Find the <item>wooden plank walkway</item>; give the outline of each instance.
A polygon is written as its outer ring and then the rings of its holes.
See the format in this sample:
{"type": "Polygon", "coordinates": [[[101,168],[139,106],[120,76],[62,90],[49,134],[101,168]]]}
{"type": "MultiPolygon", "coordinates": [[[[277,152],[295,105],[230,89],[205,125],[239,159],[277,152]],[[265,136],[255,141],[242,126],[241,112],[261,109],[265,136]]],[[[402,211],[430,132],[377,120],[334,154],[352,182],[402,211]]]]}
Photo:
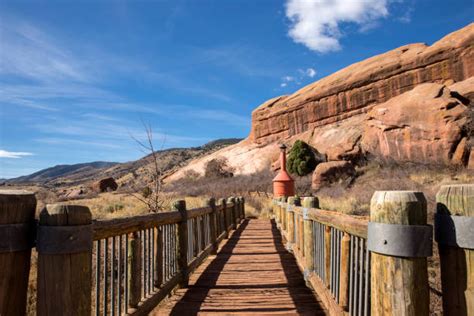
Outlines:
{"type": "Polygon", "coordinates": [[[153,311],[150,315],[204,315],[208,314],[231,315],[239,314],[264,315],[327,315],[320,301],[310,289],[306,287],[303,277],[292,254],[288,253],[283,245],[281,236],[274,223],[269,220],[259,220],[253,219],[244,221],[219,251],[217,255],[209,258],[191,275],[189,288],[177,290],[175,294],[153,311]]]}

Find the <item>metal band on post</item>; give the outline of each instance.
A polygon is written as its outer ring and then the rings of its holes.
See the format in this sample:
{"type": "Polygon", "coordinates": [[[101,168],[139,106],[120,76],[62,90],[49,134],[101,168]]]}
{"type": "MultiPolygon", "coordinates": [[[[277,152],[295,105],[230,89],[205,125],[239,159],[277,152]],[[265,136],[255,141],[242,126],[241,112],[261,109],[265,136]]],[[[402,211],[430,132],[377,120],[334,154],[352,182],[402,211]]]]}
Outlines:
{"type": "Polygon", "coordinates": [[[39,226],[37,233],[37,251],[42,254],[48,254],[52,255],[59,254],[72,254],[90,251],[92,248],[92,225],[80,225],[76,226],[39,226]]]}
{"type": "Polygon", "coordinates": [[[462,216],[456,216],[445,214],[438,214],[435,215],[435,239],[439,244],[466,249],[474,249],[474,217],[462,216]]]}
{"type": "Polygon", "coordinates": [[[433,229],[431,225],[407,225],[389,224],[373,222],[368,222],[368,233],[367,246],[370,251],[381,254],[391,256],[411,258],[427,257],[432,256],[432,245],[433,229]]]}
{"type": "Polygon", "coordinates": [[[35,225],[32,223],[20,223],[16,224],[10,224],[0,225],[0,253],[8,253],[28,250],[34,246],[34,229],[35,225]]]}

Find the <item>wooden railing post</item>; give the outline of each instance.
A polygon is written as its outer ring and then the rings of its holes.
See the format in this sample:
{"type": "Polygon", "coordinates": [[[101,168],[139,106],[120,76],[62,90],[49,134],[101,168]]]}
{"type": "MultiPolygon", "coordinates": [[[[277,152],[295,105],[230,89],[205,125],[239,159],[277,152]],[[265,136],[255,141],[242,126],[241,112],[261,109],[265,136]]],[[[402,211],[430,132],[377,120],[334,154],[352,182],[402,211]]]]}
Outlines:
{"type": "Polygon", "coordinates": [[[215,200],[214,198],[211,198],[206,201],[206,206],[211,207],[212,211],[210,214],[210,228],[209,226],[210,234],[210,240],[212,247],[211,254],[213,255],[217,254],[217,250],[218,246],[216,242],[217,238],[217,222],[218,216],[217,216],[215,200]]]}
{"type": "Polygon", "coordinates": [[[286,248],[290,251],[292,251],[292,248],[295,242],[295,214],[293,208],[293,206],[295,206],[296,197],[289,197],[288,200],[288,204],[286,214],[287,230],[286,235],[287,243],[286,248]]]}
{"type": "MultiPolygon", "coordinates": [[[[129,238],[128,245],[129,251],[127,260],[129,264],[130,270],[128,278],[129,298],[128,305],[133,308],[137,307],[141,300],[141,289],[142,285],[141,281],[142,261],[141,253],[142,253],[140,237],[138,232],[133,232],[129,238]]],[[[159,281],[160,286],[162,282],[162,272],[157,275],[161,278],[159,281]]],[[[162,253],[162,247],[158,250],[162,253]]],[[[161,264],[163,264],[163,260],[161,260],[161,264]]],[[[162,266],[160,266],[161,270],[162,271],[162,266]]]]}
{"type": "Polygon", "coordinates": [[[243,197],[241,197],[241,219],[244,220],[246,218],[245,213],[245,198],[243,197]]]}
{"type": "Polygon", "coordinates": [[[187,252],[188,254],[188,232],[186,204],[185,200],[179,200],[173,203],[173,210],[176,210],[180,212],[182,218],[178,225],[178,269],[182,276],[178,286],[182,287],[187,287],[189,282],[188,263],[187,252]]]}
{"type": "Polygon", "coordinates": [[[160,225],[156,228],[155,243],[155,263],[154,282],[154,286],[158,288],[162,287],[163,281],[163,267],[164,263],[163,252],[163,229],[160,225]]]}
{"type": "Polygon", "coordinates": [[[34,194],[26,191],[12,190],[0,190],[0,301],[0,315],[26,315],[28,280],[30,268],[31,249],[34,236],[34,219],[36,204],[36,200],[34,194]]]}
{"type": "Polygon", "coordinates": [[[220,198],[220,204],[222,205],[222,209],[221,218],[224,228],[225,238],[228,239],[229,237],[229,233],[227,228],[229,224],[229,220],[227,214],[227,206],[226,199],[222,198],[221,200],[220,198]]]}
{"type": "Polygon", "coordinates": [[[286,233],[287,229],[287,202],[289,198],[285,198],[285,201],[281,208],[281,227],[283,232],[286,233]]]}
{"type": "Polygon", "coordinates": [[[441,187],[436,198],[437,203],[436,224],[436,237],[438,244],[441,267],[441,276],[443,299],[443,305],[444,315],[474,315],[474,207],[474,184],[461,184],[459,185],[446,185],[441,187]]]}
{"type": "Polygon", "coordinates": [[[368,249],[372,251],[371,258],[371,315],[404,315],[423,316],[429,314],[429,291],[426,254],[432,251],[432,227],[426,225],[427,221],[427,203],[423,193],[407,191],[376,191],[371,199],[370,218],[368,229],[368,249]]]}
{"type": "Polygon", "coordinates": [[[37,288],[37,315],[91,315],[92,271],[92,216],[89,208],[83,206],[59,204],[52,204],[45,207],[40,213],[37,237],[38,265],[37,288]]]}
{"type": "Polygon", "coordinates": [[[344,310],[348,310],[349,306],[349,285],[350,261],[349,263],[350,257],[350,235],[346,232],[344,232],[341,242],[340,267],[339,295],[339,304],[344,310]]]}
{"type": "Polygon", "coordinates": [[[324,260],[325,266],[325,283],[328,288],[330,286],[331,274],[331,269],[330,271],[331,263],[331,230],[330,226],[325,226],[324,240],[324,244],[325,248],[324,252],[325,262],[324,260]]]}
{"type": "Polygon", "coordinates": [[[313,245],[314,241],[313,226],[313,221],[309,218],[307,213],[309,208],[319,208],[319,200],[314,197],[305,197],[303,201],[303,207],[305,208],[303,216],[304,226],[303,224],[304,230],[304,243],[303,247],[304,251],[305,267],[304,274],[306,278],[314,269],[314,249],[313,245]]]}
{"type": "Polygon", "coordinates": [[[227,201],[227,210],[229,222],[228,223],[231,228],[229,229],[235,229],[235,219],[234,215],[235,205],[235,201],[234,197],[229,197],[227,201]]]}

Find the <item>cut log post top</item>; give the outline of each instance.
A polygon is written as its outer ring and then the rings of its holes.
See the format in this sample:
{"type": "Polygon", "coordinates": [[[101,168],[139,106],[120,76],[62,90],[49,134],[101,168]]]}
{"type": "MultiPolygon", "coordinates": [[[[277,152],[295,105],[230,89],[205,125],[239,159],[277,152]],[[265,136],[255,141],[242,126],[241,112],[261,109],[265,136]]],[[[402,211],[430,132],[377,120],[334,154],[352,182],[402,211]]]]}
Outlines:
{"type": "Polygon", "coordinates": [[[305,197],[303,200],[303,207],[308,208],[319,208],[319,199],[316,197],[305,197]]]}
{"type": "Polygon", "coordinates": [[[291,196],[293,197],[288,197],[288,204],[296,206],[301,206],[301,199],[297,196],[291,196]]]}

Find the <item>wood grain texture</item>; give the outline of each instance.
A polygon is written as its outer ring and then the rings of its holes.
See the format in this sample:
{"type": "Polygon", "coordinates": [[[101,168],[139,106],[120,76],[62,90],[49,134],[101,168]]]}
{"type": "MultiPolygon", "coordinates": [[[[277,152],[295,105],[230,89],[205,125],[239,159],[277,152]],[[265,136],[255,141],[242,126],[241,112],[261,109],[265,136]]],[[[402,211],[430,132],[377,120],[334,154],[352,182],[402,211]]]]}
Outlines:
{"type": "MultiPolygon", "coordinates": [[[[26,307],[28,280],[30,267],[31,249],[27,250],[7,253],[0,253],[0,315],[25,315],[26,311],[26,307]]],[[[0,190],[0,225],[27,223],[32,223],[34,219],[36,204],[36,200],[34,194],[26,191],[12,190],[0,190]]]]}
{"type": "Polygon", "coordinates": [[[188,271],[187,263],[188,241],[188,228],[187,219],[186,204],[185,200],[179,200],[173,203],[173,210],[177,211],[181,214],[182,218],[178,225],[178,253],[177,257],[178,265],[179,272],[182,274],[182,278],[179,284],[180,287],[187,287],[189,278],[188,271]]]}
{"type": "Polygon", "coordinates": [[[221,248],[216,257],[209,257],[196,271],[190,278],[188,289],[180,289],[169,299],[153,311],[150,315],[205,315],[209,314],[222,315],[234,315],[238,314],[259,315],[277,314],[292,315],[302,314],[309,315],[325,315],[326,311],[322,306],[320,301],[310,289],[305,286],[305,282],[293,256],[287,252],[283,245],[281,236],[274,223],[268,220],[253,220],[244,221],[221,248]]]}
{"type": "MultiPolygon", "coordinates": [[[[92,248],[88,251],[79,253],[67,254],[44,254],[39,251],[38,258],[37,299],[37,315],[91,315],[91,284],[92,248]]],[[[92,216],[90,211],[87,207],[83,206],[59,204],[52,204],[46,206],[41,212],[39,218],[39,224],[42,226],[68,226],[89,225],[92,221],[92,216]]]]}
{"type": "MultiPolygon", "coordinates": [[[[470,249],[464,249],[438,244],[440,257],[443,300],[443,309],[445,315],[474,315],[474,250],[470,249]]],[[[442,186],[437,195],[437,213],[443,214],[474,217],[474,185],[470,184],[464,185],[450,185],[442,186]]]]}
{"type": "Polygon", "coordinates": [[[308,215],[312,220],[317,221],[323,224],[334,227],[340,230],[362,238],[367,238],[367,231],[368,217],[347,215],[339,212],[333,211],[329,211],[313,208],[309,210],[308,215]]]}
{"type": "MultiPolygon", "coordinates": [[[[371,315],[406,315],[421,316],[429,314],[429,293],[427,269],[427,258],[404,258],[372,253],[371,258],[371,315]]],[[[376,191],[371,199],[370,218],[371,222],[408,225],[425,225],[427,220],[426,200],[422,192],[402,191],[376,191]]]]}

